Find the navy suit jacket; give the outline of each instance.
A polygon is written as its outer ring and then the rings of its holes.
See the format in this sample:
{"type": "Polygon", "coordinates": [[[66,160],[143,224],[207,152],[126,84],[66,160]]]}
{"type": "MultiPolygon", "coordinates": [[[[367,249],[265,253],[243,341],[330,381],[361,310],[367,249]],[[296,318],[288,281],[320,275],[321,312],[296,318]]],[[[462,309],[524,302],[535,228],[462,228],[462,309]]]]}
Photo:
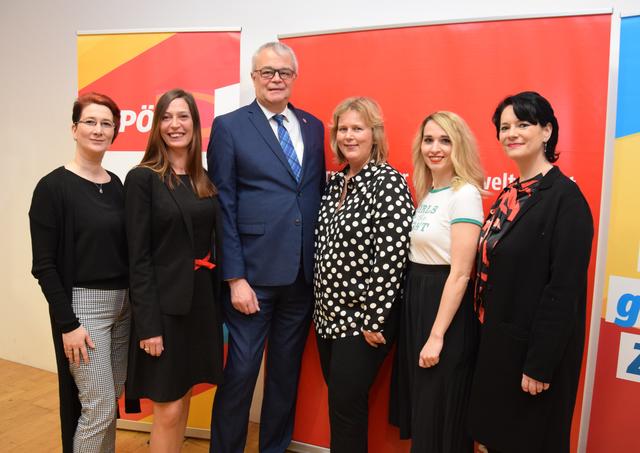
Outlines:
{"type": "Polygon", "coordinates": [[[222,210],[224,239],[222,249],[223,279],[246,278],[251,285],[266,286],[288,285],[295,281],[302,262],[306,280],[311,283],[313,274],[313,239],[320,201],[325,182],[324,131],[322,123],[312,115],[288,105],[299,121],[304,147],[301,180],[297,183],[277,138],[259,105],[255,102],[214,119],[207,155],[209,174],[219,192],[219,199],[222,210]]]}

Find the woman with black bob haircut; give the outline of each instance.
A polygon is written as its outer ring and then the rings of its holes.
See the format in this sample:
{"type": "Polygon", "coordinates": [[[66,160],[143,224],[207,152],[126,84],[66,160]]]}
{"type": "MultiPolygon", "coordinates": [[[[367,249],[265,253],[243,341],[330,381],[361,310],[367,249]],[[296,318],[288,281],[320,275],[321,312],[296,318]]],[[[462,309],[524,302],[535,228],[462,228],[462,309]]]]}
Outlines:
{"type": "Polygon", "coordinates": [[[501,131],[500,127],[502,112],[509,106],[511,106],[515,115],[520,121],[543,126],[550,125],[551,132],[547,140],[543,143],[544,149],[544,156],[549,163],[554,163],[559,159],[559,155],[556,150],[559,134],[559,126],[552,107],[548,101],[536,92],[523,92],[516,95],[505,98],[496,109],[492,117],[492,121],[496,129],[496,138],[501,141],[500,135],[501,131]]]}
{"type": "Polygon", "coordinates": [[[475,304],[482,323],[480,344],[470,398],[469,427],[473,438],[487,447],[491,453],[569,452],[571,424],[579,377],[584,342],[588,268],[593,234],[593,223],[589,206],[577,185],[552,164],[559,158],[556,149],[559,127],[552,107],[544,97],[534,92],[525,92],[505,98],[498,106],[493,117],[498,139],[507,155],[518,166],[519,178],[505,188],[491,208],[481,231],[476,263],[475,304]]]}
{"type": "Polygon", "coordinates": [[[200,119],[193,95],[180,89],[174,89],[162,95],[157,103],[148,143],[141,163],[129,172],[125,181],[126,227],[129,251],[133,325],[127,386],[127,398],[150,398],[153,402],[154,420],[151,432],[150,452],[180,452],[187,420],[192,387],[198,383],[220,383],[222,378],[223,342],[219,295],[219,264],[220,249],[219,208],[214,187],[203,168],[200,119]]]}
{"type": "Polygon", "coordinates": [[[75,145],[75,154],[72,160],[43,177],[35,188],[29,213],[33,259],[32,273],[38,280],[49,307],[59,384],[62,452],[113,452],[115,448],[117,400],[123,388],[126,374],[130,321],[127,253],[124,220],[124,197],[122,183],[118,177],[101,166],[104,155],[119,133],[120,111],[114,100],[103,94],[92,92],[80,95],[73,104],[71,130],[75,145]]]}

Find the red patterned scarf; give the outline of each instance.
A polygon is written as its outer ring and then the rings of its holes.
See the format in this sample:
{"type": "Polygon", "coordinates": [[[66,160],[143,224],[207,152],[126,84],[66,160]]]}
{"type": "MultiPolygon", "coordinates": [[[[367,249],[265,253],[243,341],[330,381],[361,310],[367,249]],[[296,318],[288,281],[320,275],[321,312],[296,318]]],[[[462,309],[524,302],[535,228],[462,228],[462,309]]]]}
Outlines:
{"type": "Polygon", "coordinates": [[[523,182],[516,180],[505,188],[491,208],[481,231],[478,249],[476,268],[477,272],[475,284],[475,307],[480,321],[484,322],[484,310],[485,302],[483,298],[486,289],[490,267],[489,255],[515,218],[526,201],[535,193],[543,175],[541,174],[523,182]]]}

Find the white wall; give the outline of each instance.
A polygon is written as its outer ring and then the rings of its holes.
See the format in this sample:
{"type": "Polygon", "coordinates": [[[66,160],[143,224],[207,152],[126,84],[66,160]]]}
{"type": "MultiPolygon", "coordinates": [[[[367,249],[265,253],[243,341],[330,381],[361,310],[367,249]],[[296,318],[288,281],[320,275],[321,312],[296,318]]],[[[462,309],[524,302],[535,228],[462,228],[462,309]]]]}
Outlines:
{"type": "MultiPolygon", "coordinates": [[[[198,0],[181,2],[162,0],[112,0],[99,3],[69,0],[3,1],[0,22],[0,86],[7,104],[1,110],[0,131],[5,143],[2,148],[4,174],[0,181],[1,224],[0,246],[0,316],[0,357],[49,370],[55,369],[46,304],[37,284],[30,274],[31,254],[27,215],[32,191],[38,179],[54,168],[70,160],[74,148],[69,131],[71,107],[77,88],[76,55],[76,31],[153,28],[242,27],[241,58],[241,104],[247,104],[253,97],[249,74],[251,53],[263,42],[275,40],[278,34],[467,18],[577,12],[615,7],[625,12],[639,9],[639,0],[541,0],[529,3],[499,0],[462,0],[447,2],[436,2],[425,0],[327,0],[323,2],[311,0],[245,1],[198,0]]],[[[305,77],[302,66],[299,77],[305,77]]]]}

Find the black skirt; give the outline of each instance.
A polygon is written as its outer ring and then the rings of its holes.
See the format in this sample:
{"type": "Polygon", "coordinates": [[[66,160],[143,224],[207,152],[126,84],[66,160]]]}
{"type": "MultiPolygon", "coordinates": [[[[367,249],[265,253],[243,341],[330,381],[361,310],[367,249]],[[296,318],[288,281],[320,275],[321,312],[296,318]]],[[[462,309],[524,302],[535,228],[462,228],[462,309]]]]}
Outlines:
{"type": "MultiPolygon", "coordinates": [[[[215,297],[213,272],[204,266],[194,271],[194,283],[191,310],[187,315],[162,315],[163,329],[162,337],[164,350],[159,357],[152,357],[139,348],[139,339],[132,338],[130,350],[126,389],[127,398],[148,398],[156,402],[168,402],[180,399],[190,388],[199,383],[218,384],[222,382],[223,372],[223,342],[221,304],[215,297]]],[[[181,184],[176,187],[174,194],[183,211],[187,212],[192,221],[195,256],[204,257],[210,250],[212,230],[215,226],[215,210],[211,198],[197,198],[191,187],[188,178],[183,175],[181,184]]],[[[135,332],[135,315],[132,321],[132,332],[135,332]]]]}
{"type": "Polygon", "coordinates": [[[170,402],[181,398],[190,388],[199,383],[217,384],[222,383],[223,341],[220,312],[213,298],[211,271],[205,268],[195,271],[193,302],[191,312],[184,316],[170,315],[163,315],[163,344],[164,350],[159,357],[152,357],[139,348],[139,341],[132,341],[129,353],[129,368],[127,378],[127,398],[148,398],[156,402],[170,402]]]}
{"type": "Polygon", "coordinates": [[[459,308],[446,333],[439,363],[431,368],[418,367],[419,354],[428,338],[437,314],[443,289],[450,270],[449,265],[426,265],[410,263],[407,278],[401,316],[401,325],[398,337],[398,347],[391,381],[390,422],[400,428],[401,439],[412,438],[412,452],[469,453],[473,452],[473,442],[466,432],[467,405],[478,341],[478,322],[473,309],[472,291],[469,285],[459,308]]]}

